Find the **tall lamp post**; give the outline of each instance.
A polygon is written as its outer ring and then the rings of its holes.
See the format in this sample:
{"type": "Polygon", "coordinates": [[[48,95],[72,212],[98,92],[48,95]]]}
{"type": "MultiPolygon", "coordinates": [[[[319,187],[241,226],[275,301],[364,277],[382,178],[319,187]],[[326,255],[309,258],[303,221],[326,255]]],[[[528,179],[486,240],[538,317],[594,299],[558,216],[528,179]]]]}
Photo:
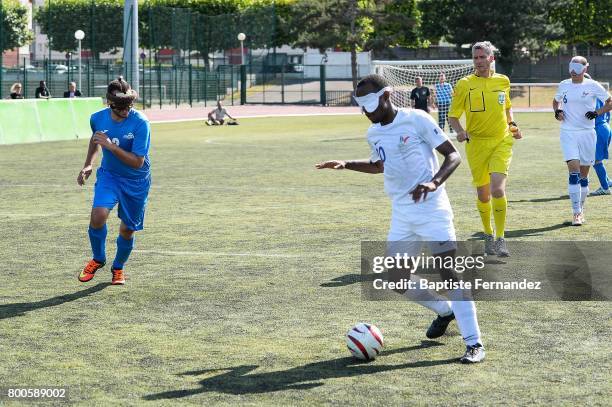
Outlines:
{"type": "Polygon", "coordinates": [[[81,30],[77,30],[74,34],[75,39],[78,40],[78,55],[79,61],[78,74],[78,78],[77,89],[81,89],[81,67],[82,63],[81,61],[82,57],[81,46],[81,42],[84,38],[85,37],[85,33],[81,30]]]}
{"type": "Polygon", "coordinates": [[[243,45],[245,38],[246,40],[246,36],[244,33],[240,33],[237,35],[237,39],[240,41],[241,47],[240,45],[241,53],[241,65],[244,65],[244,45],[243,45]]]}

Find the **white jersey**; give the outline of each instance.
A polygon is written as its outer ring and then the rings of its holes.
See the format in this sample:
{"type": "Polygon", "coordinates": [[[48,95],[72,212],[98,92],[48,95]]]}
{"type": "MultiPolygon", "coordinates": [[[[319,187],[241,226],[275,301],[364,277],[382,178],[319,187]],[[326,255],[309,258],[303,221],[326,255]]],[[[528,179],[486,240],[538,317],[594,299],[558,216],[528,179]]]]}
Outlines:
{"type": "Polygon", "coordinates": [[[216,120],[223,120],[227,112],[225,108],[221,108],[221,109],[218,108],[214,110],[214,112],[216,120]]]}
{"type": "MultiPolygon", "coordinates": [[[[371,148],[371,162],[384,161],[384,178],[385,190],[391,199],[394,205],[415,205],[410,193],[421,183],[430,182],[439,169],[438,159],[434,149],[449,139],[445,133],[438,126],[429,114],[421,110],[415,109],[405,110],[399,109],[393,122],[386,125],[374,124],[368,129],[367,136],[368,142],[371,148]]],[[[428,194],[426,201],[432,201],[439,197],[448,200],[442,184],[435,192],[428,194]]]]}
{"type": "Polygon", "coordinates": [[[560,109],[564,111],[564,119],[561,125],[561,130],[584,130],[593,129],[594,125],[594,121],[586,118],[585,115],[588,111],[592,111],[596,109],[596,103],[597,99],[605,101],[610,97],[602,85],[595,81],[590,79],[584,78],[583,82],[579,84],[573,84],[570,78],[560,82],[555,98],[557,102],[561,103],[560,109]]]}

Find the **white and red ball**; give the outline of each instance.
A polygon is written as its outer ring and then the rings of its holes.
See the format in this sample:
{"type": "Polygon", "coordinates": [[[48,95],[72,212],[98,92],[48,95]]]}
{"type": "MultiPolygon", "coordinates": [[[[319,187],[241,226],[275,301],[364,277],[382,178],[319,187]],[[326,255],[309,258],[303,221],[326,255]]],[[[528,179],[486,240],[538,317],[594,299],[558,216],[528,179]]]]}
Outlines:
{"type": "Polygon", "coordinates": [[[375,359],[382,350],[384,343],[383,336],[378,328],[372,324],[364,323],[359,323],[347,332],[346,341],[348,347],[353,356],[359,359],[369,361],[375,359]]]}

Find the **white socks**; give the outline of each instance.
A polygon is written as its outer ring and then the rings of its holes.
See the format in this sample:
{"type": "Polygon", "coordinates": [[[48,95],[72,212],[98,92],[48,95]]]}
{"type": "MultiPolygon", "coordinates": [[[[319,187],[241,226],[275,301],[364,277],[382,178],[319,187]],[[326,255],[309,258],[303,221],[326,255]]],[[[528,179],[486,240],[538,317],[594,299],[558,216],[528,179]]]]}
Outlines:
{"type": "Polygon", "coordinates": [[[472,346],[478,343],[482,344],[481,334],[478,323],[475,304],[473,300],[459,300],[462,298],[467,298],[461,290],[452,290],[449,294],[451,300],[451,307],[454,313],[458,326],[460,332],[466,345],[472,346]]]}
{"type": "Polygon", "coordinates": [[[573,212],[575,214],[580,213],[582,205],[581,204],[581,189],[580,184],[568,184],[568,191],[572,206],[573,212]]]}
{"type": "MultiPolygon", "coordinates": [[[[433,290],[420,289],[416,288],[407,290],[403,295],[409,300],[427,308],[441,316],[447,316],[452,313],[451,304],[447,299],[433,290]]],[[[418,279],[417,281],[417,288],[418,286],[418,279]]]]}

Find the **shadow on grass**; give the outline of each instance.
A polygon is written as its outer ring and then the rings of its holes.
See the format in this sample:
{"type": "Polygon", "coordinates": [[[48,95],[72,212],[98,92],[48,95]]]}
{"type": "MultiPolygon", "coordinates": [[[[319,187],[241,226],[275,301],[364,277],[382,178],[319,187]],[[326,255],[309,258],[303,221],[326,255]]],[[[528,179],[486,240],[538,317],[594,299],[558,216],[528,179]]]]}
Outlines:
{"type": "Polygon", "coordinates": [[[336,287],[340,287],[358,283],[370,280],[374,280],[373,279],[375,275],[371,275],[371,279],[369,275],[355,274],[347,274],[332,279],[331,281],[319,284],[322,287],[330,288],[336,287]]]}
{"type": "Polygon", "coordinates": [[[107,282],[105,283],[100,283],[84,290],[78,291],[74,293],[58,296],[44,300],[35,302],[30,302],[7,304],[0,304],[0,320],[17,316],[21,316],[28,312],[43,308],[51,307],[59,305],[79,299],[100,291],[109,286],[111,284],[107,282]]]}
{"type": "Polygon", "coordinates": [[[508,200],[508,203],[522,203],[526,202],[537,203],[542,203],[556,201],[565,200],[569,200],[569,195],[561,195],[563,196],[556,197],[552,197],[538,198],[532,199],[512,200],[508,200]]]}
{"type": "MultiPolygon", "coordinates": [[[[558,224],[552,225],[540,228],[523,229],[519,229],[509,230],[505,231],[505,237],[508,238],[524,237],[531,236],[539,236],[546,232],[552,231],[567,227],[572,227],[571,222],[565,222],[558,224]]],[[[469,240],[480,240],[484,238],[483,232],[478,232],[473,234],[469,240]]]]}
{"type": "MultiPolygon", "coordinates": [[[[411,362],[394,365],[380,365],[380,361],[373,363],[360,362],[351,357],[341,358],[307,364],[286,370],[251,374],[248,374],[256,369],[258,365],[242,365],[225,369],[206,369],[182,373],[181,376],[195,376],[223,370],[228,372],[200,380],[200,388],[175,390],[144,396],[144,400],[175,399],[208,392],[217,392],[238,395],[264,393],[288,390],[306,390],[325,385],[321,380],[357,376],[411,368],[428,367],[453,363],[457,363],[457,358],[441,360],[411,362]]],[[[401,348],[384,352],[381,357],[389,355],[444,345],[435,341],[423,341],[421,345],[401,348]]]]}

